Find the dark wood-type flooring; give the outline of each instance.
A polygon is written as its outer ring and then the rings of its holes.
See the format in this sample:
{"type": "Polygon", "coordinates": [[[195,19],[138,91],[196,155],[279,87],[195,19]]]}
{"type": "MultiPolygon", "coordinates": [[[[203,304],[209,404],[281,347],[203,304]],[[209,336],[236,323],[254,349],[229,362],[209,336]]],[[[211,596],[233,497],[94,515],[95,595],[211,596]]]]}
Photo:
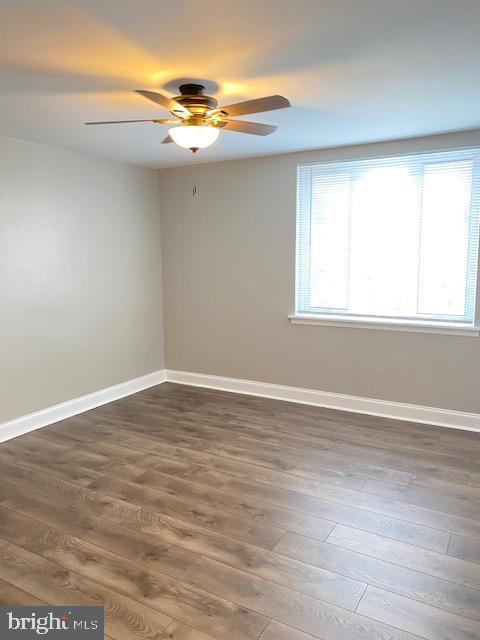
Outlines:
{"type": "Polygon", "coordinates": [[[105,604],[106,637],[115,640],[415,640],[480,640],[480,434],[427,426],[171,384],[165,384],[0,444],[0,604],[105,604]]]}

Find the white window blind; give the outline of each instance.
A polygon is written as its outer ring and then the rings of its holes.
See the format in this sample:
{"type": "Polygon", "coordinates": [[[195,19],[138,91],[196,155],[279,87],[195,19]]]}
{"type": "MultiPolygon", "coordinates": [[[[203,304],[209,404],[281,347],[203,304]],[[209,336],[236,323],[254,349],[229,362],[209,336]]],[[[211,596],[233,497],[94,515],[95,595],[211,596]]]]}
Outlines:
{"type": "Polygon", "coordinates": [[[297,226],[297,268],[296,313],[356,317],[473,324],[478,260],[480,176],[480,150],[475,149],[313,165],[300,165],[298,169],[297,226]]]}

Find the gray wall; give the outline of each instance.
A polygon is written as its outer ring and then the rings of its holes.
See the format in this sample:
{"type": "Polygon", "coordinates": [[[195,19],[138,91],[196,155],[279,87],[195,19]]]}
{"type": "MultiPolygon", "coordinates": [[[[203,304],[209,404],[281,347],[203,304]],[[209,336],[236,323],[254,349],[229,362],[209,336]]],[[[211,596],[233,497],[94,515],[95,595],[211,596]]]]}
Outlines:
{"type": "Polygon", "coordinates": [[[58,149],[0,138],[0,422],[163,368],[163,343],[158,176],[154,171],[102,160],[58,149]]]}
{"type": "Polygon", "coordinates": [[[166,350],[167,368],[220,375],[423,405],[476,412],[480,411],[480,338],[299,325],[291,325],[286,317],[294,308],[295,215],[296,167],[298,162],[348,158],[480,144],[479,131],[415,140],[202,165],[198,169],[199,196],[192,200],[190,171],[187,167],[160,171],[166,350]]]}

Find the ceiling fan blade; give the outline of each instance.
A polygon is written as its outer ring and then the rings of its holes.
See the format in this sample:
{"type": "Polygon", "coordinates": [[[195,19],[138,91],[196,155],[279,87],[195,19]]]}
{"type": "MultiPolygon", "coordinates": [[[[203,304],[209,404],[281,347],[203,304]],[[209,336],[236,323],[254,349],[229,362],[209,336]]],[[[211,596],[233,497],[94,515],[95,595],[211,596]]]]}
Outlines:
{"type": "Polygon", "coordinates": [[[173,140],[170,135],[168,135],[162,140],[162,144],[172,143],[173,141],[173,140]]]}
{"type": "Polygon", "coordinates": [[[228,116],[235,116],[255,113],[290,107],[290,103],[284,96],[277,95],[251,100],[221,107],[208,113],[224,113],[228,116]]]}
{"type": "Polygon", "coordinates": [[[129,123],[152,122],[160,124],[172,124],[178,122],[177,120],[161,119],[139,119],[137,120],[131,120],[111,121],[89,122],[84,123],[87,125],[101,125],[108,124],[129,123]]]}
{"type": "Polygon", "coordinates": [[[189,110],[178,102],[176,100],[155,92],[143,90],[134,90],[139,94],[159,105],[163,107],[169,111],[174,112],[181,117],[190,116],[191,114],[189,110]]]}
{"type": "Polygon", "coordinates": [[[213,124],[213,126],[219,127],[223,129],[244,133],[262,136],[271,135],[278,127],[271,125],[258,123],[226,119],[213,124]]]}

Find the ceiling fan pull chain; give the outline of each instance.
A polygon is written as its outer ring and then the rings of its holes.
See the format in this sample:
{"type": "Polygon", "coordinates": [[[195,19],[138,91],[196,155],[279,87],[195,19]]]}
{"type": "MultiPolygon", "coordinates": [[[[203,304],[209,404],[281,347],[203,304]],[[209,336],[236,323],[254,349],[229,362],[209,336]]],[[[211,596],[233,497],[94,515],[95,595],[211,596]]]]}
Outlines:
{"type": "Polygon", "coordinates": [[[196,174],[196,149],[192,149],[192,198],[196,197],[197,193],[196,174]]]}

